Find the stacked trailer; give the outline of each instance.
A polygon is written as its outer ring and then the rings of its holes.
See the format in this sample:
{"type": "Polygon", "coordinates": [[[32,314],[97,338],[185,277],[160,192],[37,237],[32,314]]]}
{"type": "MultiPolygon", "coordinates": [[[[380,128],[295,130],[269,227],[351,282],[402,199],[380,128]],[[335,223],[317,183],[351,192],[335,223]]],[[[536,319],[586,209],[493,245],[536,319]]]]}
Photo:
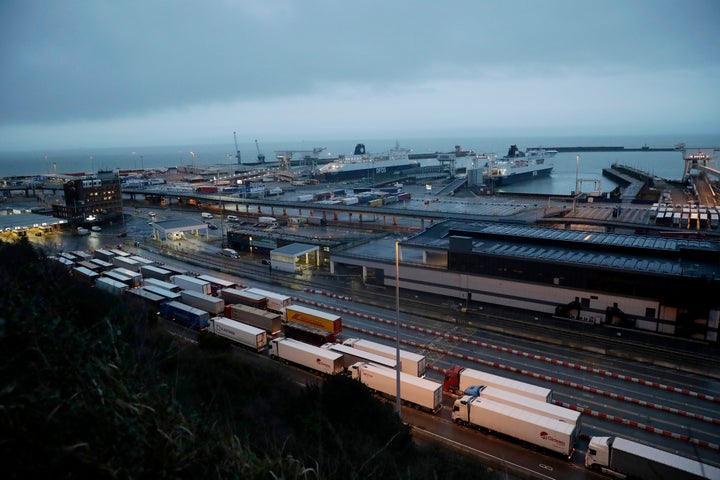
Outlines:
{"type": "Polygon", "coordinates": [[[223,314],[225,305],[224,301],[217,297],[200,293],[190,290],[184,290],[180,292],[182,302],[186,304],[200,309],[206,311],[212,315],[216,316],[223,314]]]}
{"type": "Polygon", "coordinates": [[[285,320],[288,322],[294,322],[337,334],[342,333],[342,318],[338,315],[306,307],[298,305],[289,305],[285,307],[285,320]]]}
{"type": "Polygon", "coordinates": [[[552,402],[552,390],[523,382],[518,381],[481,371],[456,366],[446,371],[443,385],[445,390],[451,393],[456,393],[461,394],[470,387],[477,386],[492,386],[499,389],[522,395],[545,402],[552,402]]]}
{"type": "Polygon", "coordinates": [[[343,359],[341,354],[290,339],[282,338],[278,338],[270,341],[269,351],[271,358],[282,360],[286,363],[294,364],[324,375],[330,375],[339,374],[344,372],[343,359]]]}
{"type": "Polygon", "coordinates": [[[199,275],[197,278],[200,280],[210,283],[211,287],[211,294],[216,295],[219,290],[230,288],[235,288],[237,285],[237,283],[208,275],[199,275]]]}
{"type": "Polygon", "coordinates": [[[321,347],[327,349],[334,351],[343,355],[345,368],[348,368],[357,363],[366,363],[385,367],[386,368],[394,370],[396,369],[396,361],[373,353],[351,347],[347,345],[335,343],[327,343],[321,347]]]}
{"type": "Polygon", "coordinates": [[[239,304],[226,306],[225,316],[234,320],[251,325],[264,330],[271,335],[275,335],[281,332],[282,328],[282,317],[280,314],[239,304]]]}
{"type": "Polygon", "coordinates": [[[292,305],[292,298],[289,296],[256,288],[249,288],[244,291],[260,296],[265,297],[267,301],[266,308],[268,310],[283,314],[286,308],[292,305]]]}
{"type": "Polygon", "coordinates": [[[210,319],[208,330],[209,332],[226,338],[244,347],[248,348],[257,352],[261,352],[268,344],[268,340],[266,331],[234,320],[222,317],[215,317],[210,319]]]}
{"type": "MultiPolygon", "coordinates": [[[[344,341],[343,344],[362,350],[368,351],[387,358],[394,359],[398,358],[396,348],[390,346],[367,340],[355,338],[349,338],[344,341]]],[[[423,377],[426,372],[426,356],[400,349],[401,371],[419,377],[423,377]]]]}
{"type": "Polygon", "coordinates": [[[266,310],[267,304],[267,297],[243,290],[232,288],[227,288],[219,291],[219,296],[224,300],[227,305],[236,304],[240,304],[264,310],[266,310]]]}
{"type": "MultiPolygon", "coordinates": [[[[400,397],[402,401],[430,412],[436,415],[442,408],[442,385],[429,380],[400,372],[400,397]]],[[[358,380],[372,390],[376,391],[393,398],[397,396],[397,371],[382,366],[359,362],[351,366],[349,370],[352,378],[358,380]]]]}

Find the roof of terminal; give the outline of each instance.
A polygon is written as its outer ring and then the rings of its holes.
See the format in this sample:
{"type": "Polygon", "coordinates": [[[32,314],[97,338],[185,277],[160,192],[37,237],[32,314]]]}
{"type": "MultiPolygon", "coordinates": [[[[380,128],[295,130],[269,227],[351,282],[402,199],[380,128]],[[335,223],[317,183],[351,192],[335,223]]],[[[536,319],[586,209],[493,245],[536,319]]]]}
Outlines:
{"type": "Polygon", "coordinates": [[[607,268],[674,276],[679,275],[720,279],[720,242],[586,231],[566,230],[538,227],[492,223],[480,223],[448,221],[438,223],[419,234],[401,243],[404,249],[413,248],[448,250],[451,236],[470,237],[472,242],[472,252],[499,257],[512,257],[544,262],[563,263],[598,268],[607,268]]]}

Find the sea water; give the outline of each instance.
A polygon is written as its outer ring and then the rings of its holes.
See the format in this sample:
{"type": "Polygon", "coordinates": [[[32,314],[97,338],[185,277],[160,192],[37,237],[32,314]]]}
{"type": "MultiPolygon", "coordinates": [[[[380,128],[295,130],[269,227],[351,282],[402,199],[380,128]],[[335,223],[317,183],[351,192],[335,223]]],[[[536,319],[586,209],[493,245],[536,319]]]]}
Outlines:
{"type": "MultiPolygon", "coordinates": [[[[647,145],[652,148],[671,148],[682,142],[689,148],[720,148],[720,134],[714,135],[575,136],[521,137],[411,137],[405,138],[292,141],[263,142],[259,144],[267,162],[275,161],[275,152],[285,150],[310,151],[314,148],[323,148],[321,155],[351,154],[356,143],[363,143],[370,154],[384,152],[398,145],[410,149],[415,153],[452,152],[456,146],[479,153],[493,153],[504,156],[512,143],[522,149],[538,147],[615,146],[638,148],[647,145]]],[[[0,151],[0,177],[29,176],[57,173],[95,172],[99,170],[164,168],[185,165],[205,166],[237,163],[234,143],[220,144],[179,145],[142,147],[116,147],[70,150],[27,151],[17,152],[0,151]]],[[[609,192],[618,185],[602,174],[602,170],[615,163],[629,166],[668,180],[681,180],[685,164],[682,151],[657,152],[651,151],[631,152],[563,152],[556,155],[551,176],[504,187],[500,191],[533,193],[553,195],[566,195],[575,190],[576,178],[580,181],[580,191],[589,192],[599,186],[601,192],[609,192]]],[[[256,143],[239,143],[242,162],[256,162],[258,153],[256,143]]],[[[460,159],[456,163],[457,167],[467,166],[467,159],[460,159]]],[[[717,159],[712,166],[717,167],[717,159]]]]}

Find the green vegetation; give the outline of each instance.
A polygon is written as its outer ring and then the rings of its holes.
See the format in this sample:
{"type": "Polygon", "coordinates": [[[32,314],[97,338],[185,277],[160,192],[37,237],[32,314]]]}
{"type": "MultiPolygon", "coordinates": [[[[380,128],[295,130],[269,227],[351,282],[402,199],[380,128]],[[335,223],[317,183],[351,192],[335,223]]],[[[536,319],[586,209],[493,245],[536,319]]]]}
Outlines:
{"type": "Polygon", "coordinates": [[[486,468],[432,446],[419,446],[412,441],[410,429],[393,414],[392,405],[374,398],[362,384],[342,376],[302,388],[291,382],[286,369],[257,355],[250,364],[246,357],[215,337],[201,336],[199,345],[172,337],[143,305],[121,300],[71,280],[65,268],[40,257],[26,240],[14,245],[0,244],[0,349],[0,454],[6,478],[104,478],[381,479],[494,478],[486,468]]]}

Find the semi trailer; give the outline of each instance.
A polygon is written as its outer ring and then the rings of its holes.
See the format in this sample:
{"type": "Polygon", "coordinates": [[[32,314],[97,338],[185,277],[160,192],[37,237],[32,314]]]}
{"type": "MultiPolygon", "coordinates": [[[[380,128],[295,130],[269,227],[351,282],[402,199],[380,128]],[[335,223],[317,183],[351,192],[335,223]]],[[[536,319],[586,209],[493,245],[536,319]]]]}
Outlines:
{"type": "Polygon", "coordinates": [[[578,438],[578,432],[574,425],[556,420],[525,409],[512,406],[499,402],[470,395],[466,395],[454,401],[451,419],[457,423],[494,432],[505,437],[530,444],[553,453],[561,455],[567,458],[571,458],[578,438]]]}
{"type": "Polygon", "coordinates": [[[720,479],[720,469],[700,462],[696,460],[684,457],[620,437],[591,437],[588,446],[585,458],[585,468],[595,469],[616,476],[646,480],[679,480],[720,479]]]}
{"type": "Polygon", "coordinates": [[[183,290],[180,292],[181,296],[182,302],[186,304],[200,309],[206,311],[212,315],[217,316],[223,314],[225,305],[224,301],[220,298],[190,290],[183,290]]]}
{"type": "Polygon", "coordinates": [[[203,331],[207,329],[209,323],[210,315],[208,312],[185,304],[177,301],[168,301],[160,305],[160,315],[169,320],[174,321],[195,330],[203,331]]]}
{"type": "Polygon", "coordinates": [[[212,295],[212,291],[210,283],[206,281],[200,280],[194,277],[187,275],[173,275],[171,278],[172,283],[176,284],[184,290],[191,290],[208,295],[212,295]]]}
{"type": "MultiPolygon", "coordinates": [[[[442,385],[433,381],[400,372],[400,399],[404,402],[435,414],[442,410],[442,385]]],[[[397,371],[386,367],[363,362],[359,362],[348,368],[352,378],[358,380],[372,390],[394,398],[397,398],[397,371]]]]}
{"type": "MultiPolygon", "coordinates": [[[[401,371],[419,377],[425,376],[426,371],[426,356],[400,349],[401,371]]],[[[396,360],[397,353],[394,347],[363,339],[353,338],[344,340],[343,344],[392,359],[396,360]]]]}
{"type": "Polygon", "coordinates": [[[281,332],[282,326],[282,317],[280,314],[240,304],[226,306],[225,311],[225,316],[238,321],[263,329],[269,334],[274,335],[281,332]]]}
{"type": "Polygon", "coordinates": [[[344,372],[343,358],[341,354],[325,349],[294,340],[283,338],[278,338],[270,341],[269,348],[269,353],[272,358],[281,360],[287,363],[298,365],[318,373],[329,375],[339,374],[344,372]]]}
{"type": "Polygon", "coordinates": [[[239,322],[223,317],[214,317],[209,320],[208,332],[224,337],[240,345],[258,352],[262,351],[268,344],[267,334],[264,330],[239,322]]]}
{"type": "Polygon", "coordinates": [[[298,305],[289,305],[285,307],[285,321],[298,323],[330,332],[338,334],[342,332],[342,318],[338,315],[306,307],[298,305]]]}
{"type": "Polygon", "coordinates": [[[552,402],[552,390],[523,382],[518,381],[477,370],[455,366],[445,372],[443,387],[447,392],[457,394],[463,394],[469,387],[482,385],[487,386],[494,386],[501,389],[540,400],[546,402],[552,402]]]}

